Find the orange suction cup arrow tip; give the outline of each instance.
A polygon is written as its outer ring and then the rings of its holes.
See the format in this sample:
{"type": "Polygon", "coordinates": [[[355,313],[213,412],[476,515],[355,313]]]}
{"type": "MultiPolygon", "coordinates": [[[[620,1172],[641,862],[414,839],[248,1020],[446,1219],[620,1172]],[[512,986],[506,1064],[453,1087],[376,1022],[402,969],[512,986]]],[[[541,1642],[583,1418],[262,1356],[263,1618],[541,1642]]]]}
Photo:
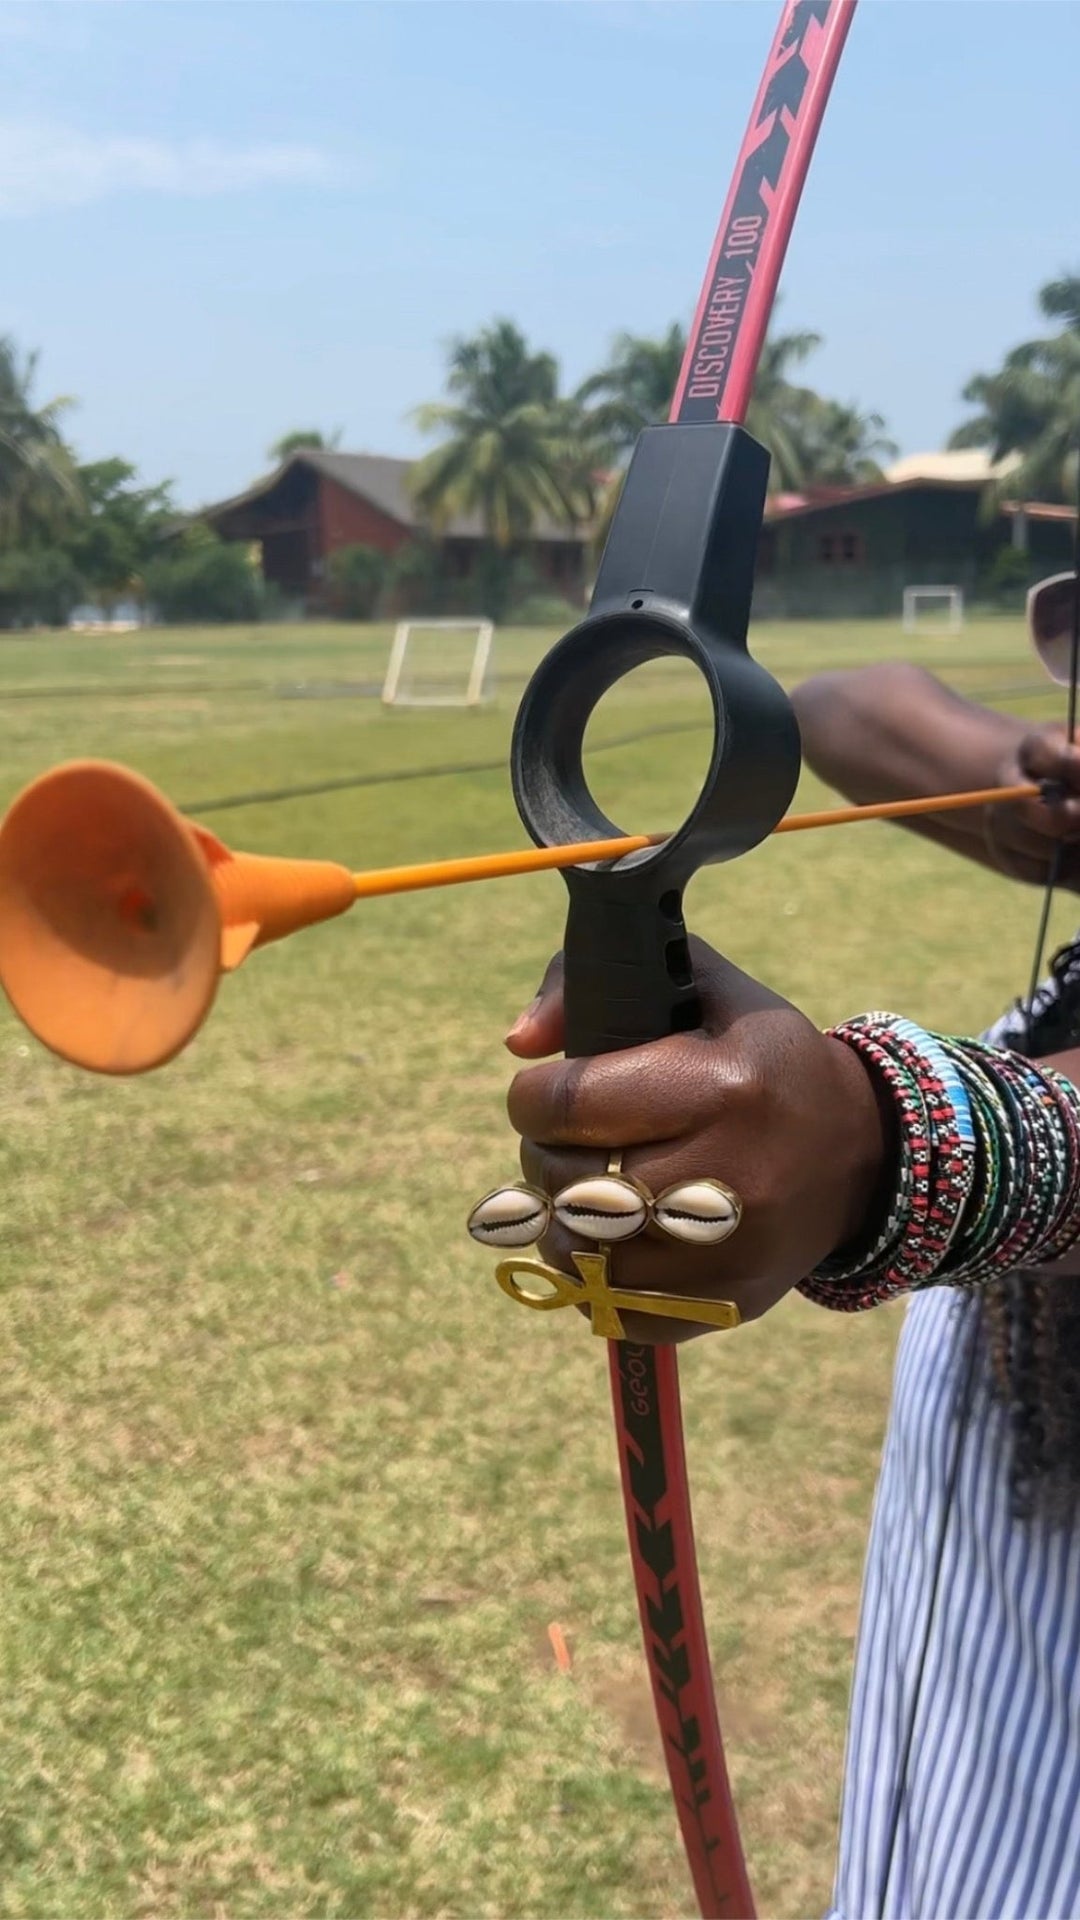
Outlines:
{"type": "Polygon", "coordinates": [[[185,820],[149,782],[117,764],[89,761],[68,763],[40,777],[19,795],[0,826],[0,982],[20,1017],[35,1035],[66,1060],[114,1075],[146,1071],[171,1059],[195,1035],[212,1006],[220,972],[237,967],[252,949],[344,912],[357,899],[356,883],[347,868],[330,862],[282,859],[233,852],[208,832],[185,820]]]}
{"type": "Polygon", "coordinates": [[[357,884],[349,869],[332,862],[235,853],[205,829],[192,825],[189,830],[208,866],[221,921],[220,965],[226,972],[239,966],[251,950],[343,913],[357,901],[357,884]]]}
{"type": "Polygon", "coordinates": [[[0,981],[18,1015],[43,1043],[72,1063],[104,1073],[121,1074],[150,1070],[175,1056],[200,1027],[213,1002],[220,970],[221,921],[207,862],[186,822],[145,779],[112,763],[86,761],[66,764],[37,779],[18,796],[0,826],[0,981]]]}

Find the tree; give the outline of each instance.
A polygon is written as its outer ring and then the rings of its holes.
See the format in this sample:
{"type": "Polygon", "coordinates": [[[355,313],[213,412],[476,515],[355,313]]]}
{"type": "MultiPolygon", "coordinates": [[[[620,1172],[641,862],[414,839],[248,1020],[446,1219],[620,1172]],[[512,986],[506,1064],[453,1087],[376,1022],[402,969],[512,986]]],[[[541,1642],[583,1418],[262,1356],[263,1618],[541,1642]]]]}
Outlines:
{"type": "Polygon", "coordinates": [[[335,550],[329,557],[327,566],[333,610],[339,618],[367,621],[372,618],[387,576],[389,560],[381,551],[369,545],[356,543],[335,550]]]}
{"type": "Polygon", "coordinates": [[[153,560],[145,570],[146,597],[159,618],[169,624],[246,621],[259,619],[265,607],[264,585],[248,550],[240,544],[225,543],[205,525],[191,524],[170,545],[169,550],[153,560]]]}
{"type": "Polygon", "coordinates": [[[528,538],[540,515],[571,526],[589,517],[593,505],[578,411],[573,402],[559,397],[557,363],[550,354],[532,352],[518,328],[503,318],[470,339],[458,339],[450,346],[447,385],[452,400],[420,406],[414,417],[423,432],[442,434],[442,443],[416,463],[411,479],[414,500],[438,531],[454,516],[476,514],[493,549],[505,555],[528,538]]]}
{"type": "Polygon", "coordinates": [[[53,532],[80,508],[80,494],[73,457],[63,438],[59,422],[72,403],[68,397],[57,397],[37,407],[32,398],[37,369],[37,354],[21,357],[12,337],[0,335],[0,541],[12,544],[53,532]]]}
{"type": "Polygon", "coordinates": [[[807,389],[792,389],[787,409],[799,461],[809,484],[842,486],[870,484],[882,478],[881,458],[896,458],[897,445],[886,436],[884,418],[876,412],[863,412],[855,406],[820,397],[807,389]]]}
{"type": "Polygon", "coordinates": [[[135,487],[136,469],[122,459],[115,458],[79,466],[77,475],[84,511],[62,544],[93,596],[106,609],[123,596],[138,591],[142,574],[159,550],[175,513],[167,484],[146,488],[135,487]]]}
{"type": "MultiPolygon", "coordinates": [[[[876,454],[894,454],[880,415],[821,398],[811,389],[793,384],[790,373],[820,345],[820,336],[808,330],[767,337],[762,349],[746,419],[747,429],[771,451],[770,488],[773,492],[797,489],[812,483],[855,483],[880,476],[876,454]]],[[[676,322],[656,341],[623,333],[617,337],[609,365],[583,383],[576,394],[599,454],[605,449],[610,459],[622,459],[644,426],[666,420],[686,348],[686,333],[676,322]]],[[[605,502],[608,520],[618,491],[617,479],[605,502]]]]}
{"type": "MultiPolygon", "coordinates": [[[[810,484],[857,484],[880,477],[877,455],[894,456],[895,445],[885,437],[883,417],[823,398],[809,388],[793,385],[789,374],[820,345],[820,336],[809,330],[767,337],[762,349],[746,419],[747,429],[771,451],[769,486],[774,493],[801,489],[810,484]]],[[[616,338],[609,365],[586,380],[575,395],[583,413],[583,429],[592,448],[594,466],[623,462],[643,427],[666,420],[688,342],[684,329],[676,322],[657,340],[623,333],[616,338]]],[[[603,488],[594,527],[594,544],[603,547],[621,490],[623,473],[617,470],[603,488]]]]}
{"type": "Polygon", "coordinates": [[[686,350],[687,336],[681,324],[675,321],[659,340],[623,332],[615,338],[610,364],[584,381],[574,397],[585,412],[591,434],[613,457],[630,451],[643,427],[666,421],[686,350]]]}
{"type": "Polygon", "coordinates": [[[438,544],[428,536],[422,534],[403,544],[389,559],[385,583],[385,593],[388,610],[396,614],[438,615],[447,610],[450,586],[438,544]]]}
{"type": "Polygon", "coordinates": [[[59,627],[66,625],[72,612],[84,596],[85,584],[67,553],[56,547],[30,546],[0,549],[0,628],[59,627]]]}
{"type": "Polygon", "coordinates": [[[769,487],[771,492],[798,490],[814,479],[807,440],[807,419],[813,402],[818,398],[811,389],[794,386],[787,376],[821,345],[821,335],[804,329],[794,333],[767,337],[762,348],[745,420],[748,431],[768,448],[771,456],[769,487]]]}
{"type": "Polygon", "coordinates": [[[294,453],[306,449],[336,450],[340,444],[341,430],[337,428],[331,435],[324,435],[320,429],[300,429],[291,431],[282,436],[268,448],[268,457],[278,463],[283,463],[294,453]]]}
{"type": "Polygon", "coordinates": [[[1080,276],[1072,275],[1050,282],[1040,289],[1037,302],[1044,318],[1065,323],[1059,333],[1020,344],[1007,354],[1001,368],[994,374],[976,374],[965,386],[962,397],[979,410],[951,435],[952,447],[986,447],[996,464],[1010,454],[1020,455],[1020,461],[996,487],[994,492],[1058,503],[1075,494],[1077,449],[1080,436],[1080,276]]]}
{"type": "MultiPolygon", "coordinates": [[[[680,323],[673,323],[658,341],[625,333],[616,338],[610,363],[583,383],[576,397],[585,410],[589,430],[597,445],[617,460],[631,449],[642,427],[667,420],[688,338],[680,323]]],[[[806,464],[799,429],[803,422],[809,390],[794,388],[787,377],[791,368],[807,357],[821,343],[817,333],[803,332],[767,338],[761,354],[746,424],[749,430],[769,448],[772,455],[770,486],[777,491],[804,484],[806,464]]]]}

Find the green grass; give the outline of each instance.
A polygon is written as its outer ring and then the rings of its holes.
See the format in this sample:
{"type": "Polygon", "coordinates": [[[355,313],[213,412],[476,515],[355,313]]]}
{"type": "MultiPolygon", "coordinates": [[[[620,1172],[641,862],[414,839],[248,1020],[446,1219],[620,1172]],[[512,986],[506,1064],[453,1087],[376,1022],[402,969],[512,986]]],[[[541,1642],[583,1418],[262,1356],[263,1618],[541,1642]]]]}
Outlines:
{"type": "MultiPolygon", "coordinates": [[[[161,1075],[116,1084],[80,1075],[43,1053],[9,1017],[0,1022],[3,1324],[0,1418],[3,1715],[0,1719],[0,1915],[89,1920],[159,1916],[675,1916],[692,1910],[643,1680],[607,1416],[603,1355],[579,1325],[515,1314],[462,1229],[468,1205],[512,1170],[502,1035],[561,936],[562,882],[544,877],[373,903],[262,955],[229,982],[197,1043],[161,1075]],[[556,1672],[545,1630],[556,1619],[568,1633],[574,1672],[556,1672]]],[[[859,1578],[898,1318],[888,1310],[851,1322],[791,1301],[761,1324],[686,1351],[683,1372],[703,1578],[732,1771],[762,1913],[793,1918],[822,1909],[828,1894],[859,1578]]],[[[7,734],[0,802],[57,757],[104,753],[137,765],[181,801],[441,761],[503,760],[516,694],[549,635],[499,636],[500,703],[485,713],[382,712],[375,700],[284,700],[273,689],[296,680],[378,678],[385,630],[315,627],[3,641],[0,670],[7,734]]],[[[1035,898],[884,826],[780,840],[693,885],[694,928],[823,1022],[872,1003],[963,1030],[978,1027],[1019,989],[1033,938],[1035,898]]],[[[238,846],[377,864],[519,844],[521,834],[503,770],[389,785],[205,817],[238,846]]],[[[1014,622],[906,646],[964,689],[1040,719],[1056,713],[1014,622]]],[[[675,820],[706,733],[639,741],[596,758],[602,796],[627,827],[675,820]]],[[[898,628],[845,625],[765,629],[756,649],[785,678],[900,651],[898,628]]],[[[694,685],[666,667],[616,690],[595,724],[599,740],[699,716],[694,685]]]]}

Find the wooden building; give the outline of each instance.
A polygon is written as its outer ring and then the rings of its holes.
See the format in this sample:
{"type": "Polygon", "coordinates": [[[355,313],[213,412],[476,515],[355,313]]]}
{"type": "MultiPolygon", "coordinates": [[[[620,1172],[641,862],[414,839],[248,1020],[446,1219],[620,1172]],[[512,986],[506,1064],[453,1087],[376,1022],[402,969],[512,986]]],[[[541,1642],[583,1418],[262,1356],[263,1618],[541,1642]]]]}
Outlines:
{"type": "MultiPolygon", "coordinates": [[[[403,459],[302,448],[243,494],[204,509],[200,516],[225,539],[258,544],[264,576],[286,596],[316,611],[325,600],[326,558],[341,547],[364,543],[389,556],[427,532],[411,500],[407,483],[410,463],[403,459]]],[[[526,550],[542,589],[577,605],[583,602],[587,571],[587,540],[554,523],[539,522],[526,550]]],[[[454,518],[442,531],[438,541],[447,578],[465,584],[473,574],[485,538],[479,516],[454,518]]]]}
{"type": "Polygon", "coordinates": [[[1012,547],[1025,559],[1029,583],[1071,566],[1074,513],[1069,506],[1014,501],[987,508],[989,468],[968,454],[920,456],[898,464],[880,483],[856,488],[817,488],[800,495],[777,495],[770,501],[759,548],[754,607],[756,617],[898,616],[906,586],[945,585],[961,588],[966,600],[992,597],[995,560],[1003,548],[1012,547]]]}
{"type": "MultiPolygon", "coordinates": [[[[987,511],[988,481],[1002,478],[978,450],[912,456],[890,469],[879,483],[858,487],[822,487],[771,497],[759,546],[754,603],[755,618],[899,616],[905,586],[954,585],[970,600],[992,597],[995,558],[1010,545],[1025,556],[1030,582],[1071,566],[1073,514],[1067,506],[1012,501],[987,511]]],[[[391,557],[412,540],[431,538],[412,502],[408,487],[409,461],[303,448],[243,494],[205,509],[201,517],[225,539],[257,544],[265,577],[289,599],[317,612],[326,602],[326,560],[334,551],[361,542],[391,557]]],[[[541,521],[526,549],[541,589],[578,606],[584,602],[592,568],[587,536],[541,521]]],[[[464,610],[471,612],[468,589],[485,541],[478,515],[452,520],[438,538],[443,570],[464,610]]]]}

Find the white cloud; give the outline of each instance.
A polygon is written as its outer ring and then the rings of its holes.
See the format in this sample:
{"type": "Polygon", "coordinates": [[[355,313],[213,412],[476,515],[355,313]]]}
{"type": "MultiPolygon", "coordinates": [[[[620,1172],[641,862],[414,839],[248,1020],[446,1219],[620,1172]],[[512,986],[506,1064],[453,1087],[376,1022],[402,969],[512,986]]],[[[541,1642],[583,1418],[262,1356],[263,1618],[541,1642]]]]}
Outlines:
{"type": "Polygon", "coordinates": [[[268,142],[238,146],[211,139],[170,140],[105,132],[97,133],[41,122],[0,117],[0,217],[22,216],[57,207],[86,205],[113,195],[142,192],[191,197],[218,195],[279,184],[322,185],[334,180],[340,170],[328,154],[310,145],[268,142]]]}

